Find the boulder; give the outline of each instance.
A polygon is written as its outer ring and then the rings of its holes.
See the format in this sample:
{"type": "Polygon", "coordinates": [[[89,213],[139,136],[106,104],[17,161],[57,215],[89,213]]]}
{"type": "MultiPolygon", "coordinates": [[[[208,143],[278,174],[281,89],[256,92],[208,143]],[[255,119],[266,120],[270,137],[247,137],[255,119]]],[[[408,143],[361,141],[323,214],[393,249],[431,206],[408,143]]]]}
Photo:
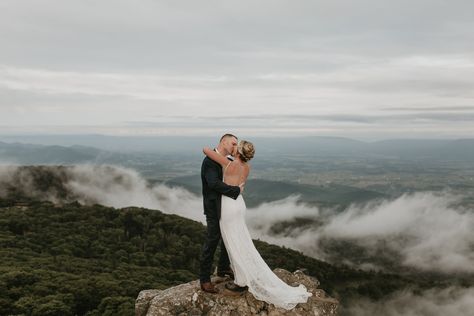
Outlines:
{"type": "Polygon", "coordinates": [[[215,316],[259,315],[263,316],[292,315],[315,315],[322,316],[337,315],[338,301],[326,295],[323,290],[318,288],[320,282],[313,277],[309,276],[298,270],[292,273],[283,269],[275,269],[274,272],[289,285],[296,286],[302,283],[314,295],[305,303],[299,304],[293,309],[289,311],[255,299],[251,293],[246,291],[242,295],[234,296],[225,289],[225,284],[232,281],[228,278],[213,277],[212,281],[220,291],[217,295],[204,292],[200,289],[199,279],[163,290],[144,290],[139,293],[135,306],[136,316],[154,316],[163,315],[196,316],[202,315],[215,316]]]}

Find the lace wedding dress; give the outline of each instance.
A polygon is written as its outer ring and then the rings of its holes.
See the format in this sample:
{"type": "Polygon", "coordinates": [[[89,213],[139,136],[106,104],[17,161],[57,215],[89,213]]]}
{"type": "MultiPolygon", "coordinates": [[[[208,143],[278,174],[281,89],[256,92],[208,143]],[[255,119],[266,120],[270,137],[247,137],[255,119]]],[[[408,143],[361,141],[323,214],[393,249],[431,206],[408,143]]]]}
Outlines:
{"type": "Polygon", "coordinates": [[[228,253],[232,269],[233,269],[235,278],[234,283],[239,286],[248,286],[248,291],[253,294],[255,298],[285,309],[289,310],[293,308],[299,303],[306,303],[312,293],[307,291],[306,287],[301,284],[297,287],[290,286],[281,280],[269,267],[262,258],[253,243],[245,222],[246,205],[241,194],[236,200],[223,195],[222,199],[220,225],[221,235],[228,253]]]}

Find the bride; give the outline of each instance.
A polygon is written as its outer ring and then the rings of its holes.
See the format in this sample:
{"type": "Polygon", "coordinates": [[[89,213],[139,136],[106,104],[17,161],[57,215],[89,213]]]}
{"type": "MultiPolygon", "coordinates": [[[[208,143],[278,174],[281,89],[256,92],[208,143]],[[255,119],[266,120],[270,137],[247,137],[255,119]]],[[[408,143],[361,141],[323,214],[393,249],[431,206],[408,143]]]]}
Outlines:
{"type": "MultiPolygon", "coordinates": [[[[290,286],[281,280],[269,267],[262,258],[253,243],[245,222],[246,205],[241,194],[236,200],[223,195],[221,205],[221,217],[219,222],[222,238],[226,248],[234,274],[234,283],[238,286],[243,287],[247,286],[249,292],[253,294],[255,298],[288,310],[292,309],[299,303],[306,303],[312,293],[308,292],[305,286],[301,284],[297,287],[290,286]]],[[[253,143],[243,140],[240,141],[233,154],[236,160],[232,161],[209,148],[204,148],[204,153],[211,159],[219,163],[223,168],[223,182],[229,185],[238,185],[245,182],[250,172],[249,160],[253,158],[255,152],[253,143]]]]}

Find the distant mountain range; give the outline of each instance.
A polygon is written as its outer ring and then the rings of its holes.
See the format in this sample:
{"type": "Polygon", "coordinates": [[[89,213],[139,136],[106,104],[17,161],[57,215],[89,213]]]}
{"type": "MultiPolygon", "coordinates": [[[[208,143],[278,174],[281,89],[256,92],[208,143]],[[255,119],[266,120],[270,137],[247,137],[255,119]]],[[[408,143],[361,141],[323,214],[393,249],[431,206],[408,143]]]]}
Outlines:
{"type": "MultiPolygon", "coordinates": [[[[437,160],[474,161],[474,139],[459,139],[453,140],[431,139],[396,139],[368,142],[339,137],[264,138],[260,137],[248,139],[255,143],[257,156],[270,158],[275,155],[292,156],[333,157],[362,157],[423,160],[424,159],[437,160]]],[[[35,148],[36,152],[26,152],[32,155],[31,160],[37,159],[50,160],[60,157],[71,159],[70,154],[78,160],[87,159],[87,155],[98,155],[92,148],[101,151],[127,153],[167,153],[182,154],[199,157],[201,156],[201,149],[206,146],[215,146],[218,141],[218,137],[214,138],[208,137],[121,137],[97,135],[59,135],[55,136],[0,136],[0,159],[4,159],[8,154],[12,159],[23,156],[28,148],[35,148]],[[39,143],[48,147],[42,148],[48,153],[42,153],[39,143]],[[18,144],[18,142],[30,144],[18,144]],[[17,145],[12,147],[8,145],[17,145]]]]}
{"type": "Polygon", "coordinates": [[[126,159],[128,155],[111,152],[92,147],[77,145],[68,146],[27,144],[19,143],[10,143],[0,142],[0,162],[5,163],[21,164],[25,165],[34,164],[70,164],[90,162],[91,163],[117,163],[126,159]]]}

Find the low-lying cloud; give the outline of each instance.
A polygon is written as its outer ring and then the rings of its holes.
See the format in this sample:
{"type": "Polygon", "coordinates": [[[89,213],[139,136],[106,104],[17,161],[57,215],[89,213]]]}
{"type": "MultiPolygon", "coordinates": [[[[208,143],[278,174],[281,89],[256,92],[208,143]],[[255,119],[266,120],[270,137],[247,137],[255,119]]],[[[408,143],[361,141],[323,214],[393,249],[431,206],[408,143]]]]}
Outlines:
{"type": "Polygon", "coordinates": [[[415,295],[412,291],[403,291],[394,293],[382,301],[375,302],[364,299],[360,299],[351,302],[345,314],[357,316],[373,315],[396,316],[415,316],[424,315],[428,316],[443,315],[471,315],[474,310],[474,288],[465,288],[452,287],[443,289],[431,289],[415,295]]]}
{"type": "MultiPolygon", "coordinates": [[[[247,211],[247,224],[254,238],[296,249],[316,258],[330,260],[336,258],[323,245],[328,242],[343,242],[360,247],[376,256],[377,250],[381,247],[396,255],[400,265],[427,271],[451,273],[474,273],[474,211],[460,207],[460,197],[447,193],[421,192],[412,194],[406,194],[394,200],[375,201],[364,205],[353,205],[340,212],[329,209],[321,209],[299,202],[299,196],[290,196],[285,199],[262,204],[247,211]]],[[[137,206],[160,210],[167,213],[172,213],[205,223],[203,212],[202,198],[182,188],[168,186],[164,184],[150,185],[137,171],[117,166],[76,165],[61,171],[54,171],[72,197],[84,204],[98,203],[119,208],[130,206],[137,206]]],[[[0,170],[0,180],[4,183],[15,181],[17,186],[30,196],[45,198],[54,202],[61,202],[61,193],[51,189],[47,194],[35,187],[34,176],[25,170],[20,174],[16,166],[2,166],[0,170]]],[[[374,268],[374,263],[365,261],[362,265],[374,268]]],[[[351,263],[351,258],[338,258],[342,262],[351,263]]]]}
{"type": "Polygon", "coordinates": [[[375,254],[377,248],[382,246],[401,256],[403,266],[418,268],[426,271],[474,273],[474,214],[472,210],[464,209],[457,204],[462,197],[450,195],[449,193],[420,192],[412,194],[405,194],[394,200],[377,201],[361,206],[352,205],[340,213],[333,214],[299,203],[297,197],[290,197],[284,200],[263,204],[256,208],[248,210],[250,220],[248,224],[261,239],[298,249],[313,257],[324,258],[328,255],[319,243],[323,240],[343,241],[360,246],[375,254]],[[286,229],[276,234],[271,234],[271,229],[277,222],[291,221],[296,217],[305,218],[319,222],[321,224],[286,229]]]}
{"type": "Polygon", "coordinates": [[[118,208],[133,206],[149,208],[175,214],[205,223],[201,199],[187,190],[178,187],[172,188],[163,184],[151,185],[135,170],[118,166],[83,164],[59,168],[55,167],[45,167],[43,173],[19,166],[7,165],[0,165],[0,196],[6,196],[5,185],[14,183],[15,188],[24,195],[29,197],[47,200],[57,203],[76,200],[83,204],[90,205],[96,203],[118,208]],[[39,188],[37,182],[38,172],[40,177],[46,175],[62,182],[60,187],[51,185],[51,189],[46,192],[39,188]]]}
{"type": "Polygon", "coordinates": [[[362,208],[352,207],[332,219],[328,225],[323,228],[322,234],[334,238],[344,238],[354,240],[363,245],[370,247],[373,243],[373,239],[383,239],[387,247],[400,252],[404,259],[403,264],[427,270],[435,270],[451,272],[474,272],[474,234],[472,230],[474,226],[474,212],[455,206],[459,198],[446,194],[437,194],[429,192],[404,195],[393,201],[385,201],[377,205],[369,204],[362,208]]]}

